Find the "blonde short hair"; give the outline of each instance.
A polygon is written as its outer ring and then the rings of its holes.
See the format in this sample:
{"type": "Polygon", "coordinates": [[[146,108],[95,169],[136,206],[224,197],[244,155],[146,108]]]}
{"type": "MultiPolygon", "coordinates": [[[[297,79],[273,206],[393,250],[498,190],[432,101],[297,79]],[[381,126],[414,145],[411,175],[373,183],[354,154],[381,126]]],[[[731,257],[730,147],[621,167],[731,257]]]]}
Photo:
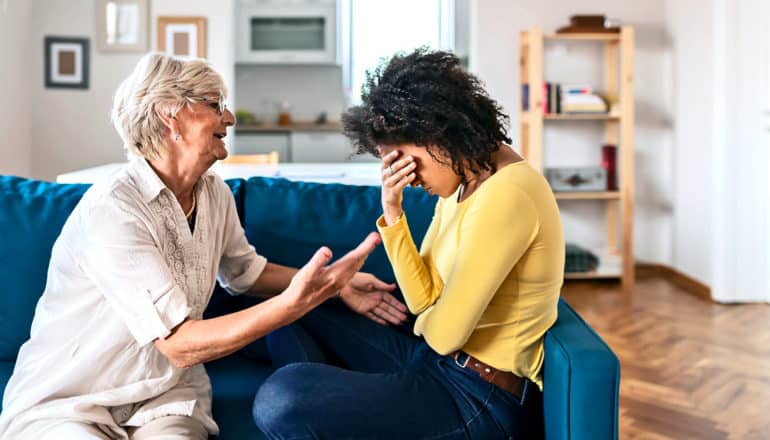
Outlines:
{"type": "Polygon", "coordinates": [[[199,59],[181,59],[158,53],[149,53],[140,60],[129,77],[124,80],[116,91],[111,116],[114,125],[123,142],[128,154],[153,159],[161,156],[165,148],[164,143],[166,128],[158,112],[174,117],[181,108],[198,98],[215,94],[226,95],[226,89],[221,75],[213,69],[207,61],[199,59]]]}

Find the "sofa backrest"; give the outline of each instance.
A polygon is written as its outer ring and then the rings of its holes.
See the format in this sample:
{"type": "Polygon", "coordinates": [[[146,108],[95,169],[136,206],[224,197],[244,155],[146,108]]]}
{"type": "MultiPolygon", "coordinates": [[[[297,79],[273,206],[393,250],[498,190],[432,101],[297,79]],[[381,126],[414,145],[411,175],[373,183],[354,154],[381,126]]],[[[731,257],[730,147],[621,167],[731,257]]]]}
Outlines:
{"type": "Polygon", "coordinates": [[[52,245],[58,236],[65,220],[90,185],[64,185],[10,176],[0,176],[0,290],[0,329],[0,360],[14,361],[21,344],[28,339],[35,306],[45,286],[52,245]]]}
{"type": "MultiPolygon", "coordinates": [[[[28,339],[35,307],[45,287],[50,256],[53,245],[69,215],[90,185],[86,184],[61,184],[11,176],[0,176],[0,329],[0,361],[14,361],[22,343],[28,339]]],[[[231,299],[218,287],[207,311],[207,316],[215,316],[238,309],[237,301],[231,299]]],[[[243,178],[226,181],[232,189],[240,215],[243,207],[243,178]]]]}
{"type": "MultiPolygon", "coordinates": [[[[260,253],[276,263],[298,267],[304,264],[321,245],[327,245],[332,251],[335,259],[352,249],[369,233],[376,230],[375,222],[382,212],[379,187],[312,183],[260,177],[252,177],[246,183],[244,189],[244,212],[243,223],[248,239],[260,253]]],[[[423,191],[407,187],[404,196],[404,209],[414,238],[418,246],[421,241],[433,215],[436,199],[423,191]]],[[[383,248],[379,246],[368,258],[362,270],[372,273],[384,281],[393,282],[395,278],[383,248]]]]}
{"type": "MultiPolygon", "coordinates": [[[[259,252],[278,263],[297,266],[304,264],[320,245],[329,245],[337,258],[351,249],[371,231],[375,230],[375,221],[381,211],[379,189],[372,187],[309,183],[267,178],[253,178],[248,180],[232,179],[226,181],[233,193],[238,211],[250,241],[259,252]]],[[[67,218],[90,185],[86,184],[61,184],[9,176],[0,176],[0,287],[0,329],[0,360],[14,361],[20,347],[28,338],[35,307],[45,287],[51,250],[67,218]]],[[[410,187],[405,194],[405,207],[415,238],[419,243],[432,216],[435,198],[410,187]]],[[[249,303],[245,299],[231,297],[217,286],[204,316],[211,317],[234,311],[249,303]]],[[[389,282],[395,280],[382,247],[378,247],[362,268],[389,282]]]]}

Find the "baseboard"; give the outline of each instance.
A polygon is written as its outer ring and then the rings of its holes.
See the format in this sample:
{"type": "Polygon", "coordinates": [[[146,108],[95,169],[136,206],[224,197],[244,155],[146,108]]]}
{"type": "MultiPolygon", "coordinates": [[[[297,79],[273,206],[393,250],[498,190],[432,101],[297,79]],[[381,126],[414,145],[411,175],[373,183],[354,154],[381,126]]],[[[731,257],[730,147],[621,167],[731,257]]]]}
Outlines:
{"type": "Polygon", "coordinates": [[[713,303],[711,288],[707,285],[669,266],[655,263],[637,263],[635,266],[637,278],[652,277],[660,277],[665,278],[685,291],[713,303]]]}

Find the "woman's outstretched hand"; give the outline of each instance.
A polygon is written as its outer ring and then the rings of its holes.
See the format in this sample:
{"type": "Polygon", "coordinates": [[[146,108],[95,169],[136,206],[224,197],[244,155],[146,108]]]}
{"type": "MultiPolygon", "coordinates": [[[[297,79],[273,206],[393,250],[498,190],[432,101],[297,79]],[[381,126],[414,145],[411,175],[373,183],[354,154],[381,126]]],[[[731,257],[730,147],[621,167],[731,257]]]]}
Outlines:
{"type": "Polygon", "coordinates": [[[309,262],[294,275],[289,286],[284,293],[289,295],[292,303],[297,309],[301,316],[336,294],[347,285],[363,265],[367,257],[381,241],[378,233],[371,233],[354,249],[330,265],[328,264],[332,257],[332,251],[326,247],[319,248],[309,262]]]}
{"type": "Polygon", "coordinates": [[[383,282],[371,274],[359,272],[353,276],[350,282],[340,291],[340,298],[350,309],[382,325],[400,324],[407,319],[407,307],[389,293],[396,289],[396,285],[383,282]]]}
{"type": "Polygon", "coordinates": [[[403,191],[406,186],[411,184],[416,178],[414,171],[416,166],[413,157],[407,156],[397,160],[399,152],[395,150],[382,157],[382,174],[381,172],[382,186],[381,193],[383,212],[386,221],[388,225],[394,224],[402,214],[403,191]]]}

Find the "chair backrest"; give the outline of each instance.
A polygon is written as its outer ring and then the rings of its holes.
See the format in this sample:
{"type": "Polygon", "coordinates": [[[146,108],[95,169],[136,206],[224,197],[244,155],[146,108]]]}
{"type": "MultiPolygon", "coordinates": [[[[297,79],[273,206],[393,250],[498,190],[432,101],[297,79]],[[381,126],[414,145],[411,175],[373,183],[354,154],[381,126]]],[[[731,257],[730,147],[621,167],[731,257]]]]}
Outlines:
{"type": "Polygon", "coordinates": [[[279,160],[279,154],[276,150],[269,153],[241,155],[231,155],[220,162],[230,164],[261,164],[267,165],[278,164],[279,160]]]}

